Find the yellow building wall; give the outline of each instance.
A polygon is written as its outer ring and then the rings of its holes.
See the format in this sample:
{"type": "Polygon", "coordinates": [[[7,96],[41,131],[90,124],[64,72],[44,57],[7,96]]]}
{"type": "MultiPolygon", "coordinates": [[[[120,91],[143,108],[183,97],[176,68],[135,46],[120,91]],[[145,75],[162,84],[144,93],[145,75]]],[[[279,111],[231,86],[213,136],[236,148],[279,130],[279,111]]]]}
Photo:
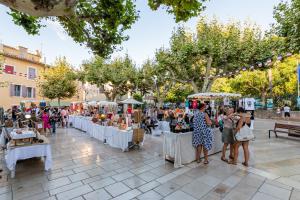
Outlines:
{"type": "MultiPolygon", "coordinates": [[[[43,98],[40,94],[38,86],[38,79],[33,80],[28,78],[29,77],[24,77],[24,74],[28,74],[28,68],[31,67],[36,69],[37,78],[41,77],[43,72],[49,68],[39,61],[41,60],[38,51],[36,55],[31,53],[26,53],[26,60],[17,58],[12,56],[7,55],[19,55],[20,53],[18,49],[7,46],[5,46],[0,49],[0,54],[2,54],[3,61],[3,70],[5,65],[14,66],[14,72],[16,72],[16,75],[11,74],[7,74],[4,72],[0,73],[0,82],[6,82],[9,84],[5,84],[4,87],[0,87],[0,107],[4,107],[6,109],[10,108],[14,105],[20,105],[20,101],[36,101],[37,103],[43,100],[50,101],[47,99],[43,98]],[[27,98],[14,96],[10,96],[10,84],[19,85],[23,85],[27,87],[31,87],[36,89],[36,98],[27,98]],[[19,76],[21,72],[23,76],[19,76]]],[[[82,101],[83,97],[83,93],[80,85],[78,85],[78,93],[74,97],[70,99],[61,100],[65,102],[82,101]]],[[[25,104],[30,106],[30,103],[25,104]]]]}

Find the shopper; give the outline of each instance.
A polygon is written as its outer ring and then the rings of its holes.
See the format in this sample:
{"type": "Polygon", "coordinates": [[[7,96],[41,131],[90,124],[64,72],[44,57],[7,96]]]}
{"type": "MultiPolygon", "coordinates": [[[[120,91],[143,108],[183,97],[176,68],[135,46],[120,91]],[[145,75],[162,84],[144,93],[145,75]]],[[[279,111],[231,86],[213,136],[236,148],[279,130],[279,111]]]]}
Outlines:
{"type": "Polygon", "coordinates": [[[50,122],[52,130],[52,133],[55,134],[56,132],[56,123],[58,120],[57,112],[54,110],[52,110],[50,117],[50,122]]]}
{"type": "Polygon", "coordinates": [[[41,116],[43,122],[43,126],[45,134],[47,135],[47,128],[51,134],[51,129],[49,128],[51,128],[49,120],[49,116],[48,112],[44,110],[42,114],[42,118],[41,116]]]}
{"type": "Polygon", "coordinates": [[[284,111],[284,115],[285,119],[288,119],[289,121],[290,115],[290,108],[286,103],[283,109],[284,111]]]}
{"type": "Polygon", "coordinates": [[[208,158],[208,151],[211,150],[212,146],[212,131],[210,127],[209,127],[212,123],[208,115],[205,111],[206,107],[206,104],[200,104],[200,112],[197,112],[194,117],[194,128],[192,140],[192,144],[196,149],[196,160],[199,164],[201,162],[201,158],[200,160],[202,149],[203,149],[204,156],[205,162],[204,160],[204,164],[208,164],[209,163],[208,158]]]}
{"type": "Polygon", "coordinates": [[[228,162],[228,159],[226,159],[226,151],[229,144],[230,146],[230,150],[229,159],[234,159],[234,156],[233,147],[235,140],[234,142],[233,129],[234,125],[233,116],[233,112],[234,112],[233,108],[228,108],[226,112],[226,115],[223,116],[223,125],[222,138],[223,146],[221,160],[225,162],[228,162]]]}
{"type": "MultiPolygon", "coordinates": [[[[239,149],[240,145],[242,145],[244,153],[244,161],[242,164],[247,167],[248,167],[249,157],[249,140],[247,141],[240,141],[236,140],[234,147],[234,159],[230,161],[229,160],[229,164],[233,164],[236,165],[237,163],[239,153],[239,149]]],[[[237,122],[235,134],[236,134],[245,126],[251,127],[251,114],[247,113],[244,112],[246,111],[242,108],[238,108],[237,112],[237,116],[238,120],[237,122]]]]}

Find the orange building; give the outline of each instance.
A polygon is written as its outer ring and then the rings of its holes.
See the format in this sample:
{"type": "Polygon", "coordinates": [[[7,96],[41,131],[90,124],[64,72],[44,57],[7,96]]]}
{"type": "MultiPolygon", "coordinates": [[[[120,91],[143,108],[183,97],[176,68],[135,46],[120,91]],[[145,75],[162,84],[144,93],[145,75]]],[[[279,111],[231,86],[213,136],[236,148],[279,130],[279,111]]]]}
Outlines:
{"type": "MultiPolygon", "coordinates": [[[[38,85],[37,87],[38,80],[42,75],[50,66],[46,65],[42,60],[41,52],[37,51],[33,52],[28,51],[28,49],[20,46],[17,48],[1,44],[0,45],[0,54],[2,62],[2,73],[0,73],[0,81],[2,84],[0,87],[0,107],[7,109],[14,105],[20,105],[20,102],[34,102],[38,103],[42,100],[47,100],[40,95],[38,85]]],[[[63,100],[67,102],[78,101],[82,101],[82,93],[80,89],[79,89],[77,94],[71,99],[63,100]]]]}

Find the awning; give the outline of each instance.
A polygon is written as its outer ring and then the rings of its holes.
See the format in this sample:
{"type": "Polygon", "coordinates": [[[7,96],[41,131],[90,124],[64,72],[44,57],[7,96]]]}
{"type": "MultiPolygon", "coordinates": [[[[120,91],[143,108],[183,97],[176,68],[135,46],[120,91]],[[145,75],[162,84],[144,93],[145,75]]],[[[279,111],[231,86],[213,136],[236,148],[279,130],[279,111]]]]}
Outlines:
{"type": "Polygon", "coordinates": [[[241,97],[241,94],[229,93],[213,93],[210,92],[206,93],[199,93],[193,94],[188,96],[189,99],[213,99],[229,97],[236,98],[241,97]]]}
{"type": "Polygon", "coordinates": [[[122,104],[129,104],[138,105],[142,105],[143,103],[131,98],[124,100],[119,103],[122,104]]]}
{"type": "MultiPolygon", "coordinates": [[[[55,102],[49,102],[49,106],[54,107],[58,107],[59,106],[57,101],[53,101],[55,102]]],[[[70,106],[70,102],[60,102],[60,107],[63,107],[70,106]]]]}

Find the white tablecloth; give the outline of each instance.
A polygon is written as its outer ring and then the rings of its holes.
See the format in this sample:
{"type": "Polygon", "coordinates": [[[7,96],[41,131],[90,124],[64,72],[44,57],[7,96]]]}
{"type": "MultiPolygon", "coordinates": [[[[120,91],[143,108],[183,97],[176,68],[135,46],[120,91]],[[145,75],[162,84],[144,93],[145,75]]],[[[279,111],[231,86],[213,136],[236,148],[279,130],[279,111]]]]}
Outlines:
{"type": "Polygon", "coordinates": [[[171,131],[170,130],[169,122],[165,121],[159,121],[158,124],[158,129],[163,131],[163,132],[167,131],[171,131]]]}
{"type": "Polygon", "coordinates": [[[13,131],[8,134],[10,135],[12,139],[23,139],[36,137],[36,134],[32,131],[27,131],[23,130],[21,134],[19,134],[15,132],[16,130],[14,129],[13,131]]]}
{"type": "MultiPolygon", "coordinates": [[[[164,132],[164,142],[163,146],[164,152],[164,156],[169,156],[173,158],[174,158],[174,167],[178,168],[183,166],[183,164],[187,164],[193,162],[195,159],[195,149],[192,145],[192,132],[182,133],[180,133],[164,132]]],[[[220,152],[222,149],[223,143],[222,145],[221,137],[222,137],[221,133],[218,129],[214,129],[213,148],[209,151],[209,155],[220,152]]]]}
{"type": "Polygon", "coordinates": [[[20,147],[12,148],[8,148],[5,155],[5,159],[7,167],[11,172],[12,173],[12,177],[14,177],[15,169],[17,161],[36,157],[45,157],[44,163],[45,167],[45,171],[51,169],[52,165],[52,159],[51,148],[50,144],[42,144],[40,145],[36,145],[20,147]]]}
{"type": "Polygon", "coordinates": [[[128,143],[132,141],[132,137],[133,133],[132,131],[119,130],[118,128],[109,126],[102,126],[98,124],[93,123],[91,117],[75,116],[74,115],[69,117],[69,121],[73,123],[73,127],[81,130],[84,131],[90,136],[94,138],[103,142],[106,141],[106,143],[113,147],[122,149],[124,151],[128,149],[128,143]]]}

